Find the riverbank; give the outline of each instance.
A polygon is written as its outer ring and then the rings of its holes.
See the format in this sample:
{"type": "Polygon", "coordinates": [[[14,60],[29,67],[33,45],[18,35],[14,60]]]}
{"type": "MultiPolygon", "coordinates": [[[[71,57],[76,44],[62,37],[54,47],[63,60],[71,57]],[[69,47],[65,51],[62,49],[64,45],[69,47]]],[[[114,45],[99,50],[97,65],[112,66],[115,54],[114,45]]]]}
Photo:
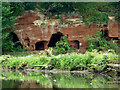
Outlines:
{"type": "Polygon", "coordinates": [[[16,54],[18,53],[4,55],[0,56],[0,59],[2,66],[8,66],[8,68],[13,69],[32,69],[36,68],[33,66],[37,66],[36,69],[39,70],[45,70],[45,69],[49,70],[56,69],[72,71],[75,70],[81,71],[82,70],[88,70],[92,69],[92,70],[101,72],[105,70],[107,68],[107,64],[111,64],[113,63],[109,61],[112,60],[118,60],[118,54],[112,51],[111,52],[105,51],[107,52],[98,52],[95,50],[91,51],[93,52],[85,52],[85,54],[83,54],[75,52],[67,53],[65,54],[53,55],[49,52],[47,52],[43,51],[37,54],[31,53],[33,52],[26,53],[22,53],[16,54]]]}

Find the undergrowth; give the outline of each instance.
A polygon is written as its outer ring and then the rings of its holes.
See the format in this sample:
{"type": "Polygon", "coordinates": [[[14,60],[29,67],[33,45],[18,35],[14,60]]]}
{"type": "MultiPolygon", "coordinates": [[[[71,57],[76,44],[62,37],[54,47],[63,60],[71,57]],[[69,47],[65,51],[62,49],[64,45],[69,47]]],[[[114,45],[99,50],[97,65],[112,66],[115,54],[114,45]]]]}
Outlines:
{"type": "Polygon", "coordinates": [[[44,55],[46,54],[42,55],[32,54],[30,52],[29,56],[27,53],[26,56],[21,56],[7,55],[8,56],[10,57],[8,58],[6,58],[6,55],[1,55],[3,56],[0,56],[0,61],[2,65],[10,65],[11,68],[15,66],[19,66],[24,62],[28,64],[26,65],[48,65],[49,62],[52,58],[53,62],[54,68],[62,69],[63,70],[67,69],[68,70],[72,70],[70,69],[75,68],[79,65],[85,65],[96,64],[100,64],[97,66],[101,66],[96,69],[100,70],[98,69],[104,69],[105,66],[107,62],[107,60],[112,60],[110,59],[114,60],[117,59],[118,61],[118,55],[114,52],[107,52],[109,51],[103,52],[97,52],[97,50],[93,50],[92,52],[87,51],[85,54],[77,53],[75,52],[63,54],[60,54],[56,56],[54,55],[50,56],[44,55]]]}

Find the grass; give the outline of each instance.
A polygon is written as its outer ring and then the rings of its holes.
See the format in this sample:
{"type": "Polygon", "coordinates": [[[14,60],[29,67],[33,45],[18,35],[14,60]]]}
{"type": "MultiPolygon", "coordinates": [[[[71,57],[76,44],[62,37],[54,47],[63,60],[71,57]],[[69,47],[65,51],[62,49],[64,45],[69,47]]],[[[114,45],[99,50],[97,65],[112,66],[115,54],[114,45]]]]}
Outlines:
{"type": "Polygon", "coordinates": [[[70,69],[75,68],[79,65],[85,65],[96,64],[100,63],[104,61],[117,59],[118,61],[118,55],[114,52],[98,52],[95,50],[91,51],[93,52],[87,52],[84,54],[74,52],[72,53],[60,54],[56,56],[54,55],[50,56],[44,55],[46,54],[42,55],[34,54],[31,53],[23,54],[24,53],[20,54],[17,55],[17,53],[15,54],[10,54],[12,55],[7,54],[8,57],[9,55],[9,58],[6,58],[6,55],[5,55],[0,56],[0,61],[2,65],[10,65],[11,68],[15,66],[19,66],[24,62],[28,64],[26,65],[47,65],[52,58],[53,60],[53,62],[52,62],[54,66],[54,68],[62,69],[63,70],[67,69],[68,70],[72,70],[70,69]]]}

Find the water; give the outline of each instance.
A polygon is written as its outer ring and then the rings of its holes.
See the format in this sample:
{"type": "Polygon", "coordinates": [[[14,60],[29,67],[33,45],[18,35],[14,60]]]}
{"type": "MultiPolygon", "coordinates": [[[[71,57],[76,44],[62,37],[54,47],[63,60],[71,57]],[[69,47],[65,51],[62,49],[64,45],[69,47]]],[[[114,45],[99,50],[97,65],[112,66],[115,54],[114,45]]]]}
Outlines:
{"type": "Polygon", "coordinates": [[[2,88],[54,88],[52,89],[57,88],[120,88],[119,77],[115,76],[113,76],[115,77],[111,76],[96,74],[88,74],[72,73],[56,73],[52,74],[54,73],[37,72],[30,71],[28,72],[22,72],[16,71],[18,72],[8,71],[10,72],[5,71],[3,72],[2,73],[2,88]]]}

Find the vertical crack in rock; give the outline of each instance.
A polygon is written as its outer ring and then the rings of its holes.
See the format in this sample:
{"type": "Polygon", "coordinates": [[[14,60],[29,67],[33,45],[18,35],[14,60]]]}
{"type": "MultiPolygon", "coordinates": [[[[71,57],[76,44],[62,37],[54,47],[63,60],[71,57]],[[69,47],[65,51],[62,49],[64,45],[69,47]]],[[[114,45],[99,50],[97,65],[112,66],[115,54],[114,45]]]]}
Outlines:
{"type": "Polygon", "coordinates": [[[51,32],[51,36],[54,32],[54,25],[52,25],[51,32]]]}
{"type": "Polygon", "coordinates": [[[22,30],[21,32],[21,42],[22,40],[22,30]]]}
{"type": "Polygon", "coordinates": [[[58,32],[60,32],[61,31],[60,22],[59,20],[58,22],[58,32]]]}
{"type": "Polygon", "coordinates": [[[52,25],[51,32],[51,36],[54,32],[54,28],[55,22],[53,22],[52,25]]]}
{"type": "MultiPolygon", "coordinates": [[[[44,21],[44,16],[46,15],[43,15],[38,12],[38,16],[40,16],[42,24],[44,21]]],[[[39,24],[40,30],[42,36],[41,37],[42,40],[43,36],[43,25],[39,24]]]]}
{"type": "Polygon", "coordinates": [[[46,28],[45,32],[46,38],[48,34],[48,24],[46,24],[46,28]]]}
{"type": "Polygon", "coordinates": [[[40,27],[41,36],[41,40],[43,37],[43,26],[42,25],[38,26],[40,27]]]}

